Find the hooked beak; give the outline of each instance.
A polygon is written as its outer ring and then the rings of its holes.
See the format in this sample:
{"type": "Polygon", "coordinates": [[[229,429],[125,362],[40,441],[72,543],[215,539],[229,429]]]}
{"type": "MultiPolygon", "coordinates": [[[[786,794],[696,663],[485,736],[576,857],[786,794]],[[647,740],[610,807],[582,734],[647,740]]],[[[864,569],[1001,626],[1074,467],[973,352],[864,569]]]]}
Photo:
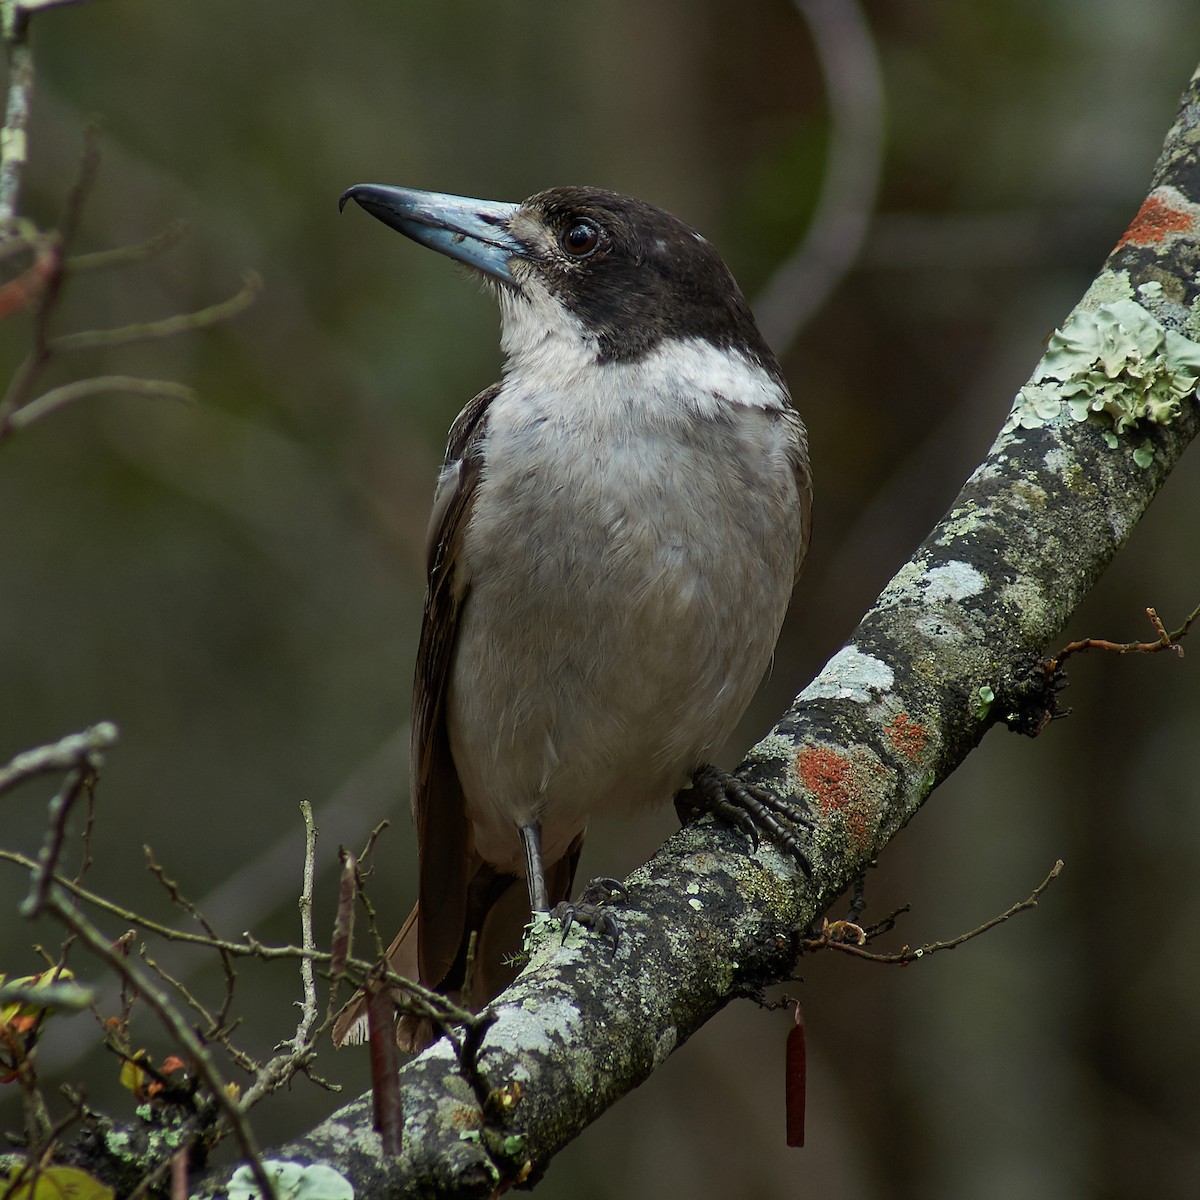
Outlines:
{"type": "Polygon", "coordinates": [[[419,243],[479,270],[488,276],[511,286],[517,286],[509,266],[512,257],[528,257],[525,247],[510,234],[508,224],[519,205],[383,185],[361,184],[348,188],[339,199],[339,212],[351,198],[373,216],[419,243]]]}

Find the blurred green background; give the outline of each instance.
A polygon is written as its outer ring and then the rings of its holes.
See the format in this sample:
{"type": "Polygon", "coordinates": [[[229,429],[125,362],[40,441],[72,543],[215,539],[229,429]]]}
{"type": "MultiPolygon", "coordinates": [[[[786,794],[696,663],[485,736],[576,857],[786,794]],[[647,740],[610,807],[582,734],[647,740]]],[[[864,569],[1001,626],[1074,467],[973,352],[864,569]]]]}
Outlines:
{"type": "MultiPolygon", "coordinates": [[[[23,211],[44,225],[56,221],[90,114],[103,118],[103,164],[75,245],[82,252],[142,240],[182,216],[191,236],[160,260],[72,282],[55,329],[107,327],[200,307],[234,292],[246,267],[262,273],[266,290],[247,315],[207,333],[60,362],[45,384],[103,371],[177,379],[200,390],[197,405],[116,396],[83,401],[0,445],[0,759],[107,717],[123,730],[100,784],[91,886],[165,917],[169,907],[142,867],[144,842],[225,932],[296,941],[301,798],[314,801],[322,828],[318,928],[330,924],[336,851],[389,815],[372,894],[392,924],[412,902],[415,850],[407,815],[405,725],[421,603],[421,549],[431,490],[450,419],[499,369],[494,305],[460,271],[335,201],[351,182],[389,182],[508,200],[566,181],[632,192],[668,207],[709,234],[753,299],[797,242],[816,201],[830,140],[826,98],[807,25],[785,0],[627,0],[602,6],[502,2],[416,3],[108,0],[39,16],[33,34],[39,72],[23,211]]],[[[540,1188],[545,1197],[1192,1198],[1200,1178],[1200,807],[1197,802],[1200,657],[1186,659],[1082,657],[1071,666],[1073,715],[1032,743],[997,730],[885,854],[868,881],[868,918],[909,903],[895,945],[955,936],[1023,898],[1061,856],[1067,869],[1036,910],[960,950],[901,971],[826,954],[803,964],[811,1064],[808,1149],[784,1149],[782,1064],[788,1016],[736,1003],[557,1159],[540,1188]]],[[[963,3],[959,0],[877,0],[864,6],[882,68],[887,130],[879,198],[860,259],[786,353],[784,365],[811,432],[817,489],[815,541],[771,677],[726,759],[730,765],[849,633],[861,612],[945,508],[998,429],[1017,388],[1137,208],[1180,91],[1200,57],[1200,7],[1192,0],[963,3]]],[[[1143,637],[1148,603],[1172,626],[1200,600],[1200,469],[1187,459],[1065,636],[1143,637]]],[[[42,1050],[45,1069],[118,1113],[133,1108],[85,1017],[55,1022],[42,1050]]],[[[246,1044],[263,1053],[294,1028],[295,972],[247,966],[239,995],[246,1044]]],[[[620,873],[645,858],[674,824],[666,811],[590,834],[583,874],[620,873]]],[[[57,946],[57,931],[16,917],[24,879],[0,870],[0,970],[34,970],[33,939],[57,946]]],[[[254,1115],[265,1143],[308,1129],[335,1101],[302,1080],[254,1115]]],[[[5,845],[36,851],[52,786],[42,782],[4,800],[5,845]]],[[[355,1094],[366,1086],[365,1055],[328,1052],[316,1068],[355,1094]]],[[[0,325],[0,368],[7,379],[28,345],[26,317],[0,325]]],[[[154,949],[211,998],[220,980],[210,967],[154,949]]],[[[137,1027],[147,1047],[164,1045],[147,1014],[137,1027]]]]}

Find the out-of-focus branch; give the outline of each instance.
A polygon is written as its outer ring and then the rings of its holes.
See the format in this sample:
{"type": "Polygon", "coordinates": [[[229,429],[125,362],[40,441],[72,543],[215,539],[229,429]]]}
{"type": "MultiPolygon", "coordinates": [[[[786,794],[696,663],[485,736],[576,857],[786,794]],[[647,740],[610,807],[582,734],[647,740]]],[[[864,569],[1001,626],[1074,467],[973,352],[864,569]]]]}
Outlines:
{"type": "Polygon", "coordinates": [[[100,162],[96,127],[87,130],[81,166],[67,196],[58,230],[44,232],[18,216],[20,186],[27,158],[26,134],[34,84],[34,63],[28,40],[29,13],[74,2],[69,0],[0,0],[0,31],[7,47],[10,75],[4,125],[0,132],[0,261],[22,252],[32,255],[32,264],[0,286],[0,318],[27,308],[34,312],[31,348],[10,379],[0,402],[0,440],[83,397],[115,392],[161,397],[191,398],[192,391],[181,384],[112,374],[73,381],[34,397],[36,383],[56,354],[69,351],[107,349],[199,331],[236,316],[251,304],[263,286],[257,273],[246,272],[241,290],[227,300],[193,312],[122,327],[49,335],[66,273],[124,266],[148,259],[180,240],[182,223],[175,223],[157,236],[137,245],[65,259],[63,250],[71,242],[100,162]]]}
{"type": "Polygon", "coordinates": [[[67,270],[72,274],[96,270],[105,270],[138,264],[165,252],[179,244],[186,234],[188,227],[185,221],[178,219],[169,223],[162,231],[143,242],[107,250],[72,256],[66,264],[67,270]]]}
{"type": "Polygon", "coordinates": [[[83,732],[68,735],[56,742],[22,752],[0,768],[0,795],[26,780],[42,775],[67,771],[83,766],[97,770],[102,763],[104,753],[114,745],[120,735],[117,726],[110,722],[99,722],[83,732]]]}
{"type": "Polygon", "coordinates": [[[0,440],[31,425],[36,421],[78,400],[104,394],[118,394],[137,395],[189,402],[196,399],[195,390],[178,382],[130,376],[113,375],[91,377],[54,388],[22,406],[11,414],[6,424],[0,426],[0,440]]]}
{"type": "Polygon", "coordinates": [[[884,147],[884,101],[882,73],[871,32],[858,0],[794,0],[809,28],[826,86],[830,121],[829,148],[820,195],[807,232],[794,253],[780,266],[754,302],[758,325],[781,358],[803,325],[818,310],[855,261],[866,236],[881,173],[884,147]]]}
{"type": "MultiPolygon", "coordinates": [[[[203,309],[166,318],[112,329],[92,330],[60,335],[49,340],[48,347],[51,352],[75,351],[119,347],[146,341],[158,340],[204,329],[227,320],[248,308],[262,289],[262,280],[256,271],[245,272],[242,288],[230,298],[203,309]]],[[[135,247],[134,252],[140,251],[143,247],[135,247]]]]}
{"type": "Polygon", "coordinates": [[[10,226],[16,216],[21,182],[27,159],[27,127],[31,108],[34,83],[34,60],[28,41],[28,7],[17,0],[0,0],[0,30],[6,43],[9,73],[9,85],[6,100],[4,124],[0,132],[0,241],[10,236],[10,226]]]}

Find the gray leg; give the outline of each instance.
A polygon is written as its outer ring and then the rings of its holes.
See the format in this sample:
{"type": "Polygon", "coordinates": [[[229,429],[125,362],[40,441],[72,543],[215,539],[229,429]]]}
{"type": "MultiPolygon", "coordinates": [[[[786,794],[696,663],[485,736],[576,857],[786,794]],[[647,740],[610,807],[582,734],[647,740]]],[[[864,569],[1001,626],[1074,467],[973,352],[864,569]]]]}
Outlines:
{"type": "Polygon", "coordinates": [[[527,878],[531,910],[535,912],[547,912],[549,909],[544,867],[541,848],[541,835],[540,826],[537,821],[519,828],[524,847],[527,872],[527,878]]]}

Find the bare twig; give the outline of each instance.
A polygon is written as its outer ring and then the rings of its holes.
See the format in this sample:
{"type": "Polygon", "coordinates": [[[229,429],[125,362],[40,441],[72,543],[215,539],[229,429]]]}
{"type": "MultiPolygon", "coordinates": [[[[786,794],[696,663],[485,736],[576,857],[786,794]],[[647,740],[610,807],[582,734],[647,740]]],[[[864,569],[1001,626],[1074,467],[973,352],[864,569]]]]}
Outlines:
{"type": "Polygon", "coordinates": [[[819,936],[805,940],[802,944],[804,950],[834,949],[873,962],[892,965],[904,965],[921,959],[939,951],[951,950],[1007,921],[1022,911],[1035,907],[1042,894],[1060,876],[1064,863],[1058,859],[1047,876],[1028,897],[980,926],[949,940],[926,944],[915,949],[905,946],[900,952],[893,954],[879,954],[868,951],[857,940],[845,941],[845,922],[826,922],[819,936]]]}
{"type": "Polygon", "coordinates": [[[160,1020],[167,1032],[187,1053],[229,1128],[265,1197],[274,1197],[272,1182],[263,1168],[259,1147],[242,1108],[227,1090],[225,1082],[201,1040],[181,1016],[168,996],[158,988],[153,978],[141,969],[133,959],[115,949],[96,927],[66,901],[61,889],[52,886],[47,893],[44,908],[53,915],[111,970],[141,997],[160,1020]]]}
{"type": "MultiPolygon", "coordinates": [[[[204,329],[237,315],[252,303],[263,283],[255,272],[246,272],[241,289],[227,300],[190,313],[122,327],[50,336],[49,325],[57,304],[66,270],[121,266],[148,258],[178,241],[183,229],[179,222],[143,244],[85,256],[64,264],[63,248],[70,243],[97,171],[99,156],[97,128],[93,126],[86,131],[83,157],[76,179],[67,195],[57,233],[42,234],[15,219],[16,189],[12,185],[11,236],[38,248],[34,266],[8,285],[0,299],[0,309],[34,308],[35,314],[31,348],[9,382],[0,405],[0,440],[76,399],[114,392],[192,400],[193,390],[177,383],[112,374],[70,382],[31,399],[37,380],[54,355],[64,351],[112,348],[204,329]]],[[[0,231],[3,227],[3,167],[18,159],[0,146],[0,231]]],[[[16,0],[0,0],[5,16],[22,11],[16,0]]],[[[19,44],[10,37],[10,50],[19,44]]]]}
{"type": "MultiPolygon", "coordinates": [[[[313,900],[316,870],[315,866],[317,829],[314,821],[312,805],[308,800],[303,800],[300,806],[305,828],[306,846],[304,861],[302,891],[298,903],[300,915],[302,936],[302,947],[307,954],[316,950],[313,926],[313,900]]],[[[302,1016],[292,1043],[297,1050],[307,1042],[317,1015],[317,999],[315,979],[311,957],[302,957],[300,968],[303,993],[302,1016]]]]}
{"type": "Polygon", "coordinates": [[[145,946],[140,946],[139,954],[148,967],[165,983],[176,991],[185,1004],[199,1016],[207,1027],[201,1036],[207,1041],[218,1043],[226,1050],[235,1064],[251,1075],[260,1069],[260,1064],[248,1054],[234,1045],[229,1035],[239,1022],[226,1026],[220,1016],[215,1016],[188,988],[184,982],[174,977],[145,952],[145,946]]]}
{"type": "Polygon", "coordinates": [[[52,389],[13,412],[5,426],[0,427],[0,438],[11,432],[26,428],[34,422],[77,400],[96,395],[122,393],[189,402],[195,400],[196,394],[192,388],[176,382],[118,375],[114,376],[99,376],[72,382],[52,389]]]}
{"type": "Polygon", "coordinates": [[[92,843],[96,812],[95,794],[94,785],[98,777],[93,773],[91,784],[86,791],[84,825],[80,835],[80,841],[82,852],[80,863],[74,878],[74,883],[81,884],[93,864],[92,843]]]}
{"type": "Polygon", "coordinates": [[[71,770],[50,803],[48,828],[37,866],[32,875],[30,894],[21,905],[21,914],[29,919],[38,916],[45,905],[65,842],[67,822],[76,800],[85,791],[94,775],[94,768],[82,765],[71,770]]]}
{"type": "Polygon", "coordinates": [[[114,745],[120,733],[115,724],[105,721],[96,724],[82,732],[68,735],[56,742],[22,752],[14,757],[7,765],[0,767],[0,795],[28,779],[42,775],[86,767],[96,771],[102,763],[104,752],[114,745]]]}
{"type": "Polygon", "coordinates": [[[300,966],[303,996],[300,1021],[292,1038],[280,1046],[285,1052],[272,1058],[258,1070],[256,1080],[243,1097],[243,1108],[248,1109],[287,1081],[310,1062],[314,1055],[313,1027],[317,1018],[317,997],[313,960],[316,950],[312,917],[317,833],[311,803],[305,799],[301,804],[306,840],[302,890],[298,905],[301,917],[302,951],[300,966]]]}
{"type": "Polygon", "coordinates": [[[58,222],[58,231],[64,247],[70,245],[82,217],[83,210],[97,177],[101,158],[100,145],[101,126],[94,117],[84,128],[82,153],[75,177],[64,198],[63,209],[58,222]]]}
{"type": "Polygon", "coordinates": [[[45,236],[49,245],[50,255],[42,274],[41,291],[35,306],[31,349],[12,377],[0,403],[0,438],[10,432],[14,414],[27,403],[39,375],[51,358],[52,353],[49,346],[49,326],[60,296],[64,277],[63,253],[78,223],[86,197],[94,180],[99,160],[98,131],[94,124],[85,129],[83,154],[75,180],[68,190],[58,230],[45,236]]]}
{"type": "MultiPolygon", "coordinates": [[[[235,957],[251,957],[266,961],[309,958],[317,966],[328,969],[332,956],[328,951],[308,951],[301,947],[267,945],[248,935],[244,941],[236,941],[180,930],[153,920],[135,911],[123,907],[59,874],[52,876],[54,885],[85,903],[138,928],[172,941],[226,952],[235,957]]],[[[469,1024],[478,1019],[474,1013],[450,1003],[444,996],[390,971],[381,977],[395,993],[403,997],[403,1007],[417,1016],[448,1024],[469,1024]]],[[[343,974],[355,981],[362,981],[376,971],[378,964],[347,956],[343,974]]],[[[40,868],[36,861],[15,851],[0,848],[0,859],[32,872],[40,868]]]]}
{"type": "Polygon", "coordinates": [[[199,310],[153,321],[109,329],[84,331],[55,337],[48,342],[48,348],[52,353],[117,347],[153,340],[159,340],[211,327],[235,316],[249,307],[262,289],[262,280],[256,271],[247,271],[243,277],[243,286],[229,299],[199,310]]]}
{"type": "Polygon", "coordinates": [[[18,6],[30,14],[39,11],[44,11],[54,8],[72,6],[89,2],[89,0],[17,0],[18,6]]]}
{"type": "Polygon", "coordinates": [[[144,845],[143,849],[149,870],[164,889],[173,903],[184,910],[195,920],[214,943],[213,947],[220,956],[225,982],[225,998],[218,1014],[211,1019],[213,1033],[224,1027],[233,1002],[236,975],[229,953],[218,945],[219,939],[215,929],[196,905],[183,895],[175,881],[167,876],[164,869],[155,859],[150,846],[144,845]]]}
{"type": "Polygon", "coordinates": [[[187,232],[187,222],[181,219],[173,220],[159,233],[141,243],[70,257],[65,264],[67,272],[72,275],[88,271],[118,268],[143,262],[172,248],[182,240],[187,232]]]}
{"type": "Polygon", "coordinates": [[[1116,643],[1105,639],[1089,638],[1071,642],[1046,663],[1047,674],[1054,674],[1071,655],[1095,649],[1119,654],[1134,653],[1155,653],[1170,649],[1180,657],[1184,655],[1183,647],[1179,643],[1188,633],[1193,624],[1200,616],[1200,606],[1193,610],[1177,630],[1168,633],[1154,607],[1147,607],[1146,612],[1158,636],[1154,641],[1142,642],[1116,643]]]}

